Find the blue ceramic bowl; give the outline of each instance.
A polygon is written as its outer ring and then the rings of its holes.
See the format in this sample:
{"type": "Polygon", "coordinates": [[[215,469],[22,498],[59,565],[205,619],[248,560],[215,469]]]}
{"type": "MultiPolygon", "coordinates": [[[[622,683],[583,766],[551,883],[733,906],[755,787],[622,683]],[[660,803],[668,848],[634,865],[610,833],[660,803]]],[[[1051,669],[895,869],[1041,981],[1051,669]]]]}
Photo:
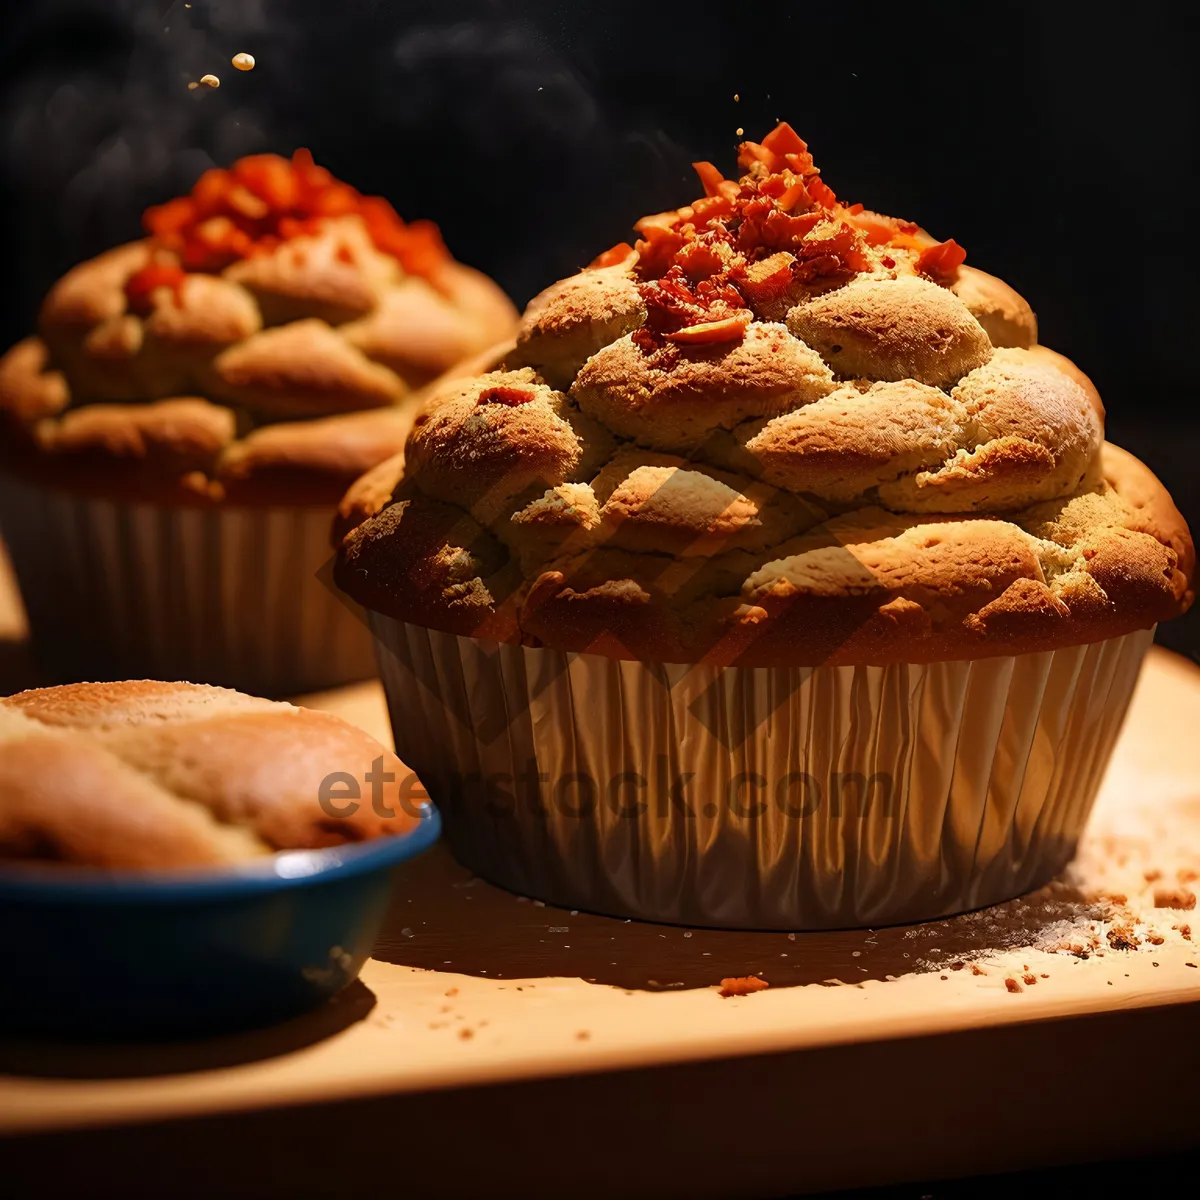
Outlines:
{"type": "Polygon", "coordinates": [[[0,937],[4,966],[0,989],[0,1028],[9,1033],[151,1038],[189,1036],[262,1026],[316,1006],[355,979],[372,948],[387,907],[393,868],[430,847],[440,832],[440,817],[431,805],[418,826],[408,834],[333,848],[283,852],[244,864],[205,871],[138,874],[25,867],[0,869],[0,937]]]}

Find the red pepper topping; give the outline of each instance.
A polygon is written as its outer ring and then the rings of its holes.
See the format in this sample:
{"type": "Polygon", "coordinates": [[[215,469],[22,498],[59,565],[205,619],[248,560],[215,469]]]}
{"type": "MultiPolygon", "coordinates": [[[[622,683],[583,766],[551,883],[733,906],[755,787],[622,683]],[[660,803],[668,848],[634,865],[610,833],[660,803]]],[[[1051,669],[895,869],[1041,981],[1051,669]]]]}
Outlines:
{"type": "Polygon", "coordinates": [[[627,241],[615,245],[598,256],[588,264],[590,269],[607,267],[619,265],[624,262],[635,252],[633,248],[627,241]]]}
{"type": "Polygon", "coordinates": [[[658,334],[670,334],[687,327],[720,320],[746,311],[742,296],[730,282],[720,279],[704,279],[691,286],[680,266],[674,266],[661,279],[640,284],[639,289],[647,309],[646,327],[658,334]]]}
{"type": "Polygon", "coordinates": [[[217,168],[204,172],[189,195],[146,210],[143,226],[160,247],[174,252],[186,270],[216,272],[236,261],[272,252],[283,241],[319,230],[324,219],[355,214],[361,217],[376,248],[398,259],[408,273],[432,275],[448,256],[435,225],[423,220],[407,225],[384,198],[367,197],[315,164],[309,151],[300,149],[288,160],[272,153],[241,158],[229,170],[217,168]]]}
{"type": "Polygon", "coordinates": [[[481,393],[476,402],[477,406],[489,404],[498,404],[510,407],[516,407],[532,401],[536,398],[534,393],[525,389],[508,385],[497,385],[486,389],[481,393]]]}
{"type": "Polygon", "coordinates": [[[949,278],[966,259],[966,251],[952,239],[943,242],[933,245],[922,251],[917,260],[916,267],[920,273],[937,278],[949,278]]]}
{"type": "Polygon", "coordinates": [[[920,255],[915,269],[938,278],[950,275],[966,255],[953,241],[928,248],[916,225],[864,210],[862,204],[843,205],[821,177],[806,143],[787,122],[780,124],[760,142],[742,142],[737,159],[745,173],[739,181],[726,180],[711,162],[694,162],[705,196],[676,210],[647,216],[637,223],[637,275],[647,283],[658,281],[662,288],[643,292],[650,312],[645,349],[663,350],[663,339],[686,331],[704,325],[732,331],[734,314],[780,299],[794,283],[825,276],[849,276],[882,268],[912,270],[914,251],[920,255]],[[891,248],[904,254],[877,253],[891,248]]]}
{"type": "Polygon", "coordinates": [[[187,275],[177,264],[152,261],[131,276],[124,287],[130,310],[139,315],[147,315],[152,311],[154,291],[164,287],[172,290],[176,304],[181,304],[181,288],[187,275]]]}

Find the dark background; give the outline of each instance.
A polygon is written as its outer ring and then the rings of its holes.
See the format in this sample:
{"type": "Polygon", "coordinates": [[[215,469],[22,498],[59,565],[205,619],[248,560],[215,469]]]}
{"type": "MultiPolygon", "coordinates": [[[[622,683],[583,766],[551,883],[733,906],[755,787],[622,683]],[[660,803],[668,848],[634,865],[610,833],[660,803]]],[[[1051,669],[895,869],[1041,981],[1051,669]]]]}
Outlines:
{"type": "MultiPolygon", "coordinates": [[[[707,157],[732,174],[737,127],[758,138],[781,116],[802,132],[839,197],[911,219],[966,246],[971,263],[1009,279],[1036,307],[1045,343],[1071,356],[1093,376],[1109,408],[1109,435],[1154,466],[1195,528],[1200,528],[1200,417],[1196,403],[1197,86],[1187,8],[1168,4],[821,5],[790,2],[691,3],[470,0],[149,0],[7,0],[0,23],[0,263],[7,264],[0,338],[5,345],[28,331],[47,285],[72,263],[137,234],[142,208],[188,188],[203,168],[254,151],[310,147],[318,160],[366,192],[385,194],[406,217],[433,216],[457,256],[492,273],[519,303],[628,234],[636,216],[684,202],[698,192],[688,163],[707,157]],[[217,92],[189,93],[185,83],[211,70],[222,79],[217,92]],[[242,50],[256,55],[256,70],[239,74],[228,61],[242,50]]],[[[1159,640],[1200,658],[1200,615],[1166,626],[1159,640]]]]}

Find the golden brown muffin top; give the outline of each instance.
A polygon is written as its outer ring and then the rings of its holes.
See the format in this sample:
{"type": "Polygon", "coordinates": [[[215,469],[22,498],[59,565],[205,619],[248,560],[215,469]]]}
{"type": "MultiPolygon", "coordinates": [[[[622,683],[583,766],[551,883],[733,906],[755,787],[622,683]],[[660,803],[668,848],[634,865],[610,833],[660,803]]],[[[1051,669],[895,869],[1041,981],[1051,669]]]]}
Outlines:
{"type": "MultiPolygon", "coordinates": [[[[28,691],[0,700],[0,861],[42,861],[120,869],[150,869],[240,862],[281,850],[332,846],[411,831],[419,819],[399,799],[406,771],[400,761],[366,733],[329,714],[247,696],[228,689],[184,683],[132,681],[107,684],[79,684],[28,691]],[[379,813],[367,799],[350,815],[337,816],[321,807],[320,788],[329,775],[340,772],[355,777],[365,798],[372,794],[365,779],[377,759],[392,780],[383,783],[379,813]]],[[[348,796],[345,780],[329,795],[348,796]]]]}
{"type": "Polygon", "coordinates": [[[1155,478],[1130,456],[1104,444],[1104,410],[1094,386],[1073,363],[1037,345],[1033,311],[1006,283],[965,266],[962,247],[936,240],[913,224],[842,203],[822,179],[803,141],[785,124],[739,152],[742,177],[726,181],[710,163],[696,164],[706,195],[683,208],[642,219],[636,246],[621,244],[533,300],[502,369],[436,388],[417,418],[405,451],[351,489],[340,508],[338,581],[351,595],[376,611],[460,634],[638,659],[746,664],[916,661],[1013,653],[1098,640],[1170,618],[1191,603],[1194,556],[1186,526],[1155,478]]]}
{"type": "Polygon", "coordinates": [[[517,314],[495,283],[450,258],[432,222],[404,223],[384,199],[361,195],[298,151],[292,160],[261,154],[203,174],[190,194],[146,210],[147,239],[111,250],[72,269],[52,288],[42,307],[38,332],[0,358],[0,462],[38,482],[111,496],[190,503],[333,503],[352,479],[402,447],[413,412],[412,393],[463,359],[509,337],[517,314]]]}

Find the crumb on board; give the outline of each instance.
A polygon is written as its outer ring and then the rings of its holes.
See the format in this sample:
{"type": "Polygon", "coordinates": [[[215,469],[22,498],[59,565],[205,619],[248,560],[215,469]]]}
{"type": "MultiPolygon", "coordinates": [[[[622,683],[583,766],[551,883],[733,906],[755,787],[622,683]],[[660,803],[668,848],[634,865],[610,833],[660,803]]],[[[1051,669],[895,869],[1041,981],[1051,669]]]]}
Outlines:
{"type": "Polygon", "coordinates": [[[449,998],[453,998],[459,994],[459,990],[458,987],[452,987],[445,992],[444,995],[449,998]]]}
{"type": "Polygon", "coordinates": [[[720,984],[719,993],[722,998],[745,996],[768,988],[769,984],[766,980],[753,976],[746,977],[730,977],[722,979],[720,984]]]}
{"type": "Polygon", "coordinates": [[[1154,907],[1182,910],[1193,910],[1196,905],[1196,895],[1192,890],[1181,886],[1176,888],[1164,887],[1154,889],[1154,907]]]}
{"type": "Polygon", "coordinates": [[[1172,925],[1172,929],[1179,932],[1182,938],[1189,941],[1191,940],[1191,925],[1186,923],[1172,925]]]}
{"type": "Polygon", "coordinates": [[[1149,869],[1144,872],[1144,879],[1148,882],[1154,882],[1162,878],[1162,870],[1155,868],[1149,869]]]}
{"type": "Polygon", "coordinates": [[[591,1036],[590,1031],[586,1030],[579,1030],[575,1036],[578,1041],[584,1041],[589,1040],[591,1036]]]}
{"type": "Polygon", "coordinates": [[[1151,944],[1156,946],[1164,944],[1165,938],[1157,932],[1152,931],[1146,935],[1146,940],[1151,944]]]}
{"type": "Polygon", "coordinates": [[[1180,883],[1186,883],[1193,882],[1200,879],[1200,873],[1191,868],[1180,868],[1177,872],[1177,878],[1180,883]]]}
{"type": "Polygon", "coordinates": [[[474,1031],[468,1027],[464,1027],[458,1031],[458,1037],[463,1040],[470,1040],[474,1035],[474,1031]]]}
{"type": "Polygon", "coordinates": [[[985,970],[977,964],[971,964],[971,970],[973,975],[978,976],[982,976],[988,974],[985,970]]]}
{"type": "Polygon", "coordinates": [[[1029,986],[1035,985],[1037,982],[1037,977],[1032,973],[1027,972],[1022,977],[1025,984],[1029,986]]]}
{"type": "Polygon", "coordinates": [[[1015,979],[1007,976],[1004,981],[1007,990],[1011,993],[1019,993],[1023,991],[1021,984],[1015,979]]]}
{"type": "Polygon", "coordinates": [[[1115,925],[1106,933],[1107,941],[1112,948],[1118,950],[1133,950],[1139,945],[1141,940],[1134,931],[1131,923],[1120,923],[1115,925]]]}

